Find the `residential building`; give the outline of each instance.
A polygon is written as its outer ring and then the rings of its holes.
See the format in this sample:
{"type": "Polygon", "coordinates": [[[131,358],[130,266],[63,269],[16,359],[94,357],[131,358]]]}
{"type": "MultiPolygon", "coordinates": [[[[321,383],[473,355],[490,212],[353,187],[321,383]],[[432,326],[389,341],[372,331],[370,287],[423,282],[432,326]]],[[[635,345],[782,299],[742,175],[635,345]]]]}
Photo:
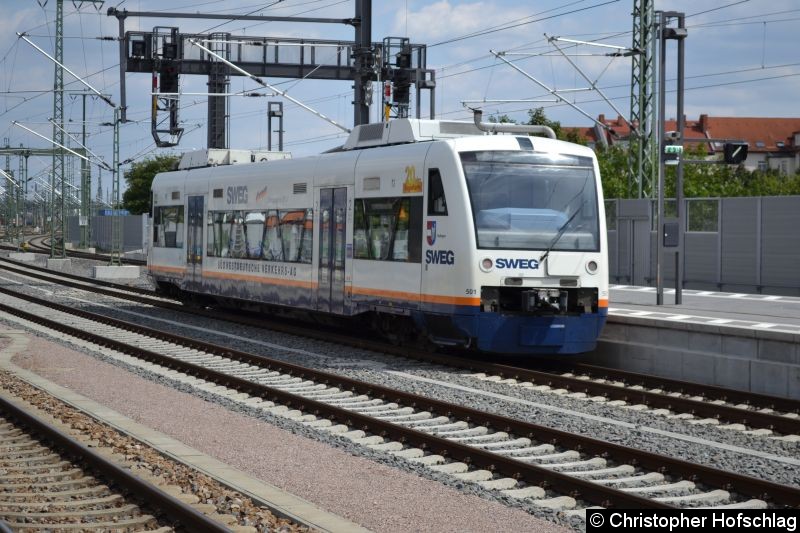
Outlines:
{"type": "MultiPolygon", "coordinates": [[[[684,134],[685,139],[716,139],[739,140],[749,143],[748,157],[744,163],[745,168],[749,170],[775,169],[784,174],[793,174],[800,170],[800,118],[717,117],[701,114],[698,120],[686,120],[684,134]]],[[[574,130],[592,146],[600,143],[604,145],[627,144],[630,133],[630,128],[621,117],[609,120],[602,113],[596,120],[607,127],[596,124],[592,127],[565,127],[564,130],[574,130]]],[[[719,142],[704,143],[710,156],[722,157],[723,143],[719,142]]],[[[665,131],[673,131],[677,129],[677,120],[666,120],[665,131]]]]}

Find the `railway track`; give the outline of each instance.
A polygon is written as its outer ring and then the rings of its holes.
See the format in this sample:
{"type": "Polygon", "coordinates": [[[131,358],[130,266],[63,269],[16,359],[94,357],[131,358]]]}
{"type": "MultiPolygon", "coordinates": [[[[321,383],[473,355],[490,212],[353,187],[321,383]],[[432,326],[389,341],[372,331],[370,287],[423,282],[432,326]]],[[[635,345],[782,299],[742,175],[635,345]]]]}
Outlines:
{"type": "Polygon", "coordinates": [[[78,529],[85,531],[125,530],[129,531],[152,530],[163,532],[172,531],[176,528],[200,531],[229,531],[223,525],[209,518],[148,482],[140,478],[63,432],[0,396],[0,468],[3,473],[0,496],[0,517],[13,531],[78,529]]]}
{"type": "MultiPolygon", "coordinates": [[[[50,246],[46,242],[50,238],[45,236],[32,237],[27,240],[28,246],[28,251],[42,253],[50,253],[50,246]]],[[[72,250],[66,250],[66,256],[84,259],[103,261],[109,261],[110,256],[106,254],[102,254],[83,252],[72,250]]],[[[121,257],[120,261],[124,264],[146,266],[146,260],[121,257]]],[[[16,251],[16,247],[3,246],[4,249],[12,249],[16,251]]]]}
{"type": "Polygon", "coordinates": [[[331,432],[374,451],[398,456],[431,470],[502,493],[507,498],[520,498],[537,505],[581,513],[589,506],[640,508],[666,508],[676,506],[709,506],[735,508],[793,507],[800,505],[800,489],[732,473],[464,407],[372,384],[158,331],[1,289],[3,302],[0,309],[27,322],[33,322],[114,353],[115,358],[183,384],[320,430],[331,432]]]}
{"type": "Polygon", "coordinates": [[[529,368],[489,362],[462,356],[451,356],[389,345],[378,341],[264,318],[255,319],[222,311],[185,306],[149,290],[49,271],[45,268],[25,265],[0,257],[0,267],[15,273],[137,302],[217,320],[221,319],[245,325],[275,330],[283,332],[390,354],[423,362],[471,371],[476,379],[503,383],[559,395],[639,409],[648,409],[658,415],[687,419],[687,423],[712,424],[756,435],[782,435],[781,440],[800,441],[800,401],[794,400],[588,365],[555,363],[548,368],[529,368]]]}

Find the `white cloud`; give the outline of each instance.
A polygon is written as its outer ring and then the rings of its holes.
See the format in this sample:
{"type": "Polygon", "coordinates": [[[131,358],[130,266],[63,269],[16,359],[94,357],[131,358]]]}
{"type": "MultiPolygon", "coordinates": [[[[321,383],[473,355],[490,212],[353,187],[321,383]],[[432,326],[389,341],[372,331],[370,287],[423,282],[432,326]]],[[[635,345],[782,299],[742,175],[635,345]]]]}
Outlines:
{"type": "MultiPolygon", "coordinates": [[[[443,0],[423,6],[418,11],[408,11],[408,35],[417,42],[431,43],[452,38],[525,19],[531,15],[531,8],[510,8],[501,2],[482,1],[465,3],[443,0]]],[[[397,35],[404,35],[406,27],[406,15],[404,9],[398,9],[392,30],[397,35]]],[[[526,32],[524,26],[515,31],[521,34],[526,32]]]]}

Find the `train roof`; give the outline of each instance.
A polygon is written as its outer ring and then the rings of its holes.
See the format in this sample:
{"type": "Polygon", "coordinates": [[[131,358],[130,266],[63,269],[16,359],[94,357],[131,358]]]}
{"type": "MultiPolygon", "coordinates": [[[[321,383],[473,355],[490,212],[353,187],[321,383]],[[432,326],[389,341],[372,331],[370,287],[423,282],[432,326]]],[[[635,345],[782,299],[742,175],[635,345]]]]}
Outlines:
{"type": "MultiPolygon", "coordinates": [[[[338,152],[441,140],[471,139],[466,144],[474,142],[485,143],[489,149],[510,149],[497,146],[508,142],[512,146],[516,146],[515,136],[530,138],[536,151],[560,152],[591,156],[593,151],[585,146],[542,136],[530,137],[524,132],[493,134],[479,128],[474,122],[412,119],[396,119],[385,123],[375,123],[356,126],[352,131],[343,146],[329,152],[338,152]]],[[[465,142],[461,141],[456,144],[457,149],[463,149],[465,142]]],[[[512,125],[524,130],[526,126],[512,125]]]]}
{"type": "MultiPolygon", "coordinates": [[[[529,137],[524,133],[492,135],[483,131],[471,122],[407,119],[397,119],[384,123],[375,123],[355,126],[344,145],[327,153],[339,153],[358,152],[365,149],[403,145],[435,141],[450,141],[458,151],[487,149],[492,150],[510,150],[521,149],[517,137],[523,137],[531,140],[533,150],[537,151],[567,153],[592,157],[593,151],[588,147],[545,137],[529,137]]],[[[201,150],[192,154],[191,164],[183,163],[177,171],[162,173],[155,176],[159,186],[169,186],[175,181],[183,181],[187,179],[204,179],[217,174],[222,167],[226,176],[247,177],[257,165],[269,165],[273,168],[289,164],[296,171],[304,171],[313,173],[317,160],[326,154],[292,159],[288,152],[255,152],[239,150],[201,150]]]]}
{"type": "Polygon", "coordinates": [[[427,120],[403,118],[384,122],[359,125],[354,128],[340,150],[348,150],[398,144],[402,144],[461,137],[485,134],[474,123],[457,121],[427,120]]]}

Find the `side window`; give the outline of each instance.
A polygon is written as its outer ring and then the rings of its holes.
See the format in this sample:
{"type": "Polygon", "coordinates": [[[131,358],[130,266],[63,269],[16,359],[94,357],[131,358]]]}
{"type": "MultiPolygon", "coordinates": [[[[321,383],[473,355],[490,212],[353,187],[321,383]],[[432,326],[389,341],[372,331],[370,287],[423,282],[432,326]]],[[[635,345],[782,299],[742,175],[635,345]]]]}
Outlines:
{"type": "Polygon", "coordinates": [[[253,259],[261,259],[263,230],[265,223],[265,214],[262,212],[248,212],[245,216],[245,238],[247,245],[246,249],[248,258],[253,259]]]}
{"type": "Polygon", "coordinates": [[[284,261],[291,262],[300,262],[300,258],[305,228],[305,218],[306,214],[305,210],[280,210],[280,233],[283,244],[284,261]]]}
{"type": "Polygon", "coordinates": [[[184,206],[163,206],[155,208],[154,213],[154,247],[179,248],[183,248],[184,218],[184,206]]]}
{"type": "Polygon", "coordinates": [[[305,218],[301,235],[301,246],[299,262],[309,264],[312,262],[313,246],[313,209],[305,209],[305,218]]]}
{"type": "Polygon", "coordinates": [[[229,250],[228,257],[235,258],[247,258],[247,247],[243,211],[234,211],[231,215],[230,223],[229,246],[229,250]]]}
{"type": "Polygon", "coordinates": [[[353,239],[354,249],[354,259],[370,259],[368,240],[367,236],[368,230],[368,226],[365,211],[364,200],[360,199],[354,199],[354,235],[353,239]]]}
{"type": "Polygon", "coordinates": [[[354,257],[358,259],[366,259],[417,263],[421,261],[422,221],[422,197],[408,197],[372,199],[355,199],[354,237],[354,257]]]}
{"type": "Polygon", "coordinates": [[[211,257],[227,257],[229,249],[230,221],[231,212],[209,212],[208,219],[208,232],[207,255],[211,257]]]}
{"type": "Polygon", "coordinates": [[[448,213],[444,190],[440,173],[438,169],[430,169],[428,175],[428,201],[427,214],[430,216],[446,216],[448,213]]]}
{"type": "Polygon", "coordinates": [[[271,210],[267,212],[266,221],[264,228],[264,236],[262,240],[262,258],[269,261],[284,261],[283,248],[283,244],[280,235],[280,222],[277,210],[271,210]]]}

